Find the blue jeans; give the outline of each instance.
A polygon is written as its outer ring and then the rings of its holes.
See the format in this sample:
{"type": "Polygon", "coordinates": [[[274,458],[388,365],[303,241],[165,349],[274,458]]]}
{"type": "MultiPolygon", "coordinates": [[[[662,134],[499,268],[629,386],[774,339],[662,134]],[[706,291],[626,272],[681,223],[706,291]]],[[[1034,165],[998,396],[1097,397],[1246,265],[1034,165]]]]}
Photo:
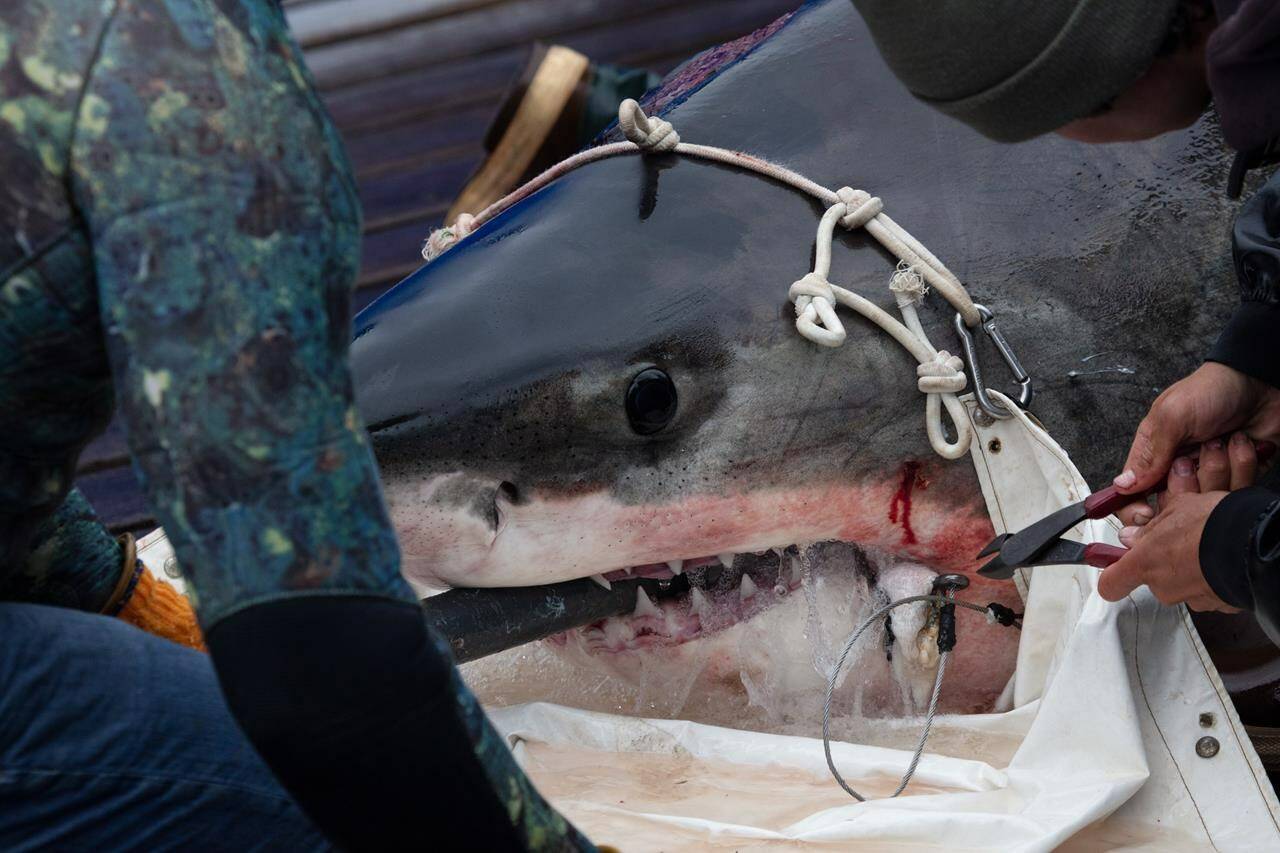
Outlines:
{"type": "Polygon", "coordinates": [[[227,711],[208,656],[149,635],[115,619],[41,605],[0,603],[0,850],[326,850],[330,847],[257,756],[227,711]]]}

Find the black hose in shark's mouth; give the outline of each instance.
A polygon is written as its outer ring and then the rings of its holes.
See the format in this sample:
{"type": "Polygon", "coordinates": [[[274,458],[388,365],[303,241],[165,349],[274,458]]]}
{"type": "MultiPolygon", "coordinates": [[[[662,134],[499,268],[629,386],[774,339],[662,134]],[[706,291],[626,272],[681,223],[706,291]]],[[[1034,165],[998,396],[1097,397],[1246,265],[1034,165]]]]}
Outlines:
{"type": "Polygon", "coordinates": [[[800,588],[813,558],[857,575],[871,588],[879,578],[882,558],[853,543],[828,541],[802,547],[792,546],[765,551],[685,560],[678,563],[645,564],[599,576],[540,586],[455,589],[423,600],[424,616],[449,642],[460,664],[543,638],[562,646],[575,631],[588,652],[616,652],[679,644],[716,633],[755,616],[800,588]]]}
{"type": "MultiPolygon", "coordinates": [[[[802,587],[808,555],[819,550],[825,558],[839,560],[874,585],[878,575],[878,561],[857,544],[833,541],[799,548],[794,545],[758,553],[748,553],[693,559],[671,564],[650,564],[612,572],[602,577],[612,589],[624,583],[636,585],[636,606],[630,613],[599,619],[577,630],[585,650],[595,653],[616,652],[679,644],[718,632],[752,617],[802,587]]],[[[562,644],[568,641],[568,631],[548,637],[550,642],[562,644]]]]}

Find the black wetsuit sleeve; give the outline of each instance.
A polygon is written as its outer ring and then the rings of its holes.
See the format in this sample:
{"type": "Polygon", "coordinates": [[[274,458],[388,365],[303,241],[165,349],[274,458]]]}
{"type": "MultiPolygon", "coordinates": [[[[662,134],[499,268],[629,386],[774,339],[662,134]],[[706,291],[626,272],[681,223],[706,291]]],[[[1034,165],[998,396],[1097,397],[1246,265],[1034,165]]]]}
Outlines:
{"type": "Polygon", "coordinates": [[[1230,493],[1214,509],[1202,535],[1199,549],[1200,563],[1206,579],[1217,596],[1232,606],[1253,611],[1259,623],[1275,644],[1280,645],[1280,495],[1266,487],[1255,486],[1230,493]]]}
{"type": "Polygon", "coordinates": [[[1233,259],[1241,290],[1242,300],[1209,355],[1208,360],[1218,362],[1280,388],[1280,359],[1276,358],[1274,347],[1276,336],[1280,334],[1280,171],[1244,205],[1235,223],[1233,234],[1233,259]]]}
{"type": "MultiPolygon", "coordinates": [[[[1242,300],[1207,358],[1220,363],[1280,388],[1280,361],[1275,358],[1274,342],[1280,333],[1280,173],[1275,174],[1242,208],[1233,229],[1233,259],[1241,291],[1242,300]]],[[[1231,605],[1254,611],[1269,636],[1280,646],[1280,556],[1266,538],[1280,533],[1280,524],[1273,524],[1278,496],[1267,488],[1255,487],[1232,493],[1214,509],[1203,532],[1199,552],[1202,571],[1217,595],[1231,605]]]]}
{"type": "Polygon", "coordinates": [[[182,565],[229,708],[264,759],[317,825],[346,849],[404,848],[473,849],[591,849],[572,827],[539,796],[454,670],[446,649],[427,632],[417,600],[399,572],[399,555],[364,426],[354,404],[347,358],[350,288],[358,268],[360,217],[354,183],[340,141],[314,91],[278,4],[269,0],[174,0],[161,4],[120,0],[81,100],[72,148],[72,193],[89,234],[108,355],[137,473],[182,565]]]}

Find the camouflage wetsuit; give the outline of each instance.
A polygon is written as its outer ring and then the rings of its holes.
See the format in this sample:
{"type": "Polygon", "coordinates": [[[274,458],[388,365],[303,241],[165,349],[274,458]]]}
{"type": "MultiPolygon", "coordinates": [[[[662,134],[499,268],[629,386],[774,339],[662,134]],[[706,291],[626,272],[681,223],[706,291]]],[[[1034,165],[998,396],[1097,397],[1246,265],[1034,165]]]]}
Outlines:
{"type": "MultiPolygon", "coordinates": [[[[100,610],[120,578],[120,552],[81,496],[70,488],[77,456],[120,405],[137,473],[183,564],[224,687],[234,666],[218,653],[219,624],[251,607],[305,596],[347,601],[374,599],[417,606],[399,571],[398,547],[383,506],[374,462],[353,400],[347,365],[349,291],[358,267],[360,215],[352,173],[276,2],[265,0],[35,0],[0,5],[0,159],[4,169],[0,221],[0,550],[0,597],[100,610]]],[[[454,671],[448,670],[442,687],[483,771],[523,844],[541,848],[590,847],[532,789],[454,671]]]]}

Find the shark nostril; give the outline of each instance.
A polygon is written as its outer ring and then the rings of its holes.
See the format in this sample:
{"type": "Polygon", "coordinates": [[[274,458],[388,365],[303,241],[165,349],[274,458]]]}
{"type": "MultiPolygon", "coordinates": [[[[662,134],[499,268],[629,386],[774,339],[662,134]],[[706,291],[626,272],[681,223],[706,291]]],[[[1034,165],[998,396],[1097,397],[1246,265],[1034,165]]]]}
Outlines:
{"type": "Polygon", "coordinates": [[[507,481],[503,481],[498,484],[496,491],[495,498],[499,497],[514,505],[518,505],[521,501],[521,496],[519,490],[513,483],[507,481]]]}
{"type": "Polygon", "coordinates": [[[517,505],[521,502],[521,495],[517,487],[509,481],[501,481],[495,487],[485,508],[490,522],[497,533],[504,525],[504,511],[509,511],[510,507],[517,505]]]}

